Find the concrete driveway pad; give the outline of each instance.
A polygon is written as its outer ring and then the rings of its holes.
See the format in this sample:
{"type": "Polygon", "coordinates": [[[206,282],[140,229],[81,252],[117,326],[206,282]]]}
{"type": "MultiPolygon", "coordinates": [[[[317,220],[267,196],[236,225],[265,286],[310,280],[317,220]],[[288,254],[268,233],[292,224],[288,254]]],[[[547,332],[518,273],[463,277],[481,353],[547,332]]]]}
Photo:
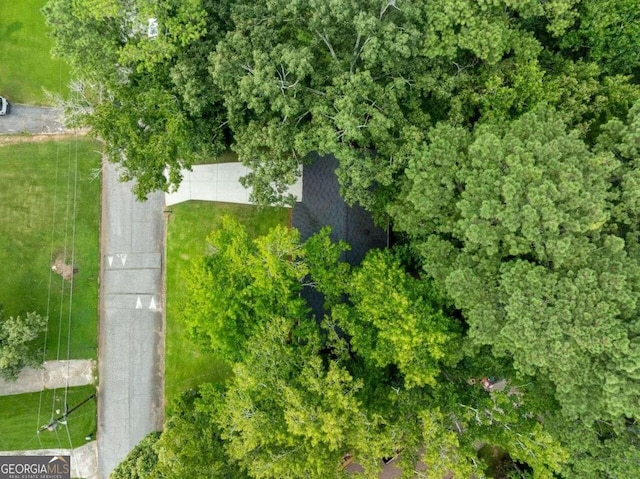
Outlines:
{"type": "Polygon", "coordinates": [[[96,379],[94,375],[96,367],[95,361],[89,360],[63,360],[59,361],[46,361],[41,368],[26,368],[22,370],[16,381],[7,381],[0,378],[0,396],[37,392],[45,389],[64,388],[67,384],[72,387],[93,384],[96,379]]]}

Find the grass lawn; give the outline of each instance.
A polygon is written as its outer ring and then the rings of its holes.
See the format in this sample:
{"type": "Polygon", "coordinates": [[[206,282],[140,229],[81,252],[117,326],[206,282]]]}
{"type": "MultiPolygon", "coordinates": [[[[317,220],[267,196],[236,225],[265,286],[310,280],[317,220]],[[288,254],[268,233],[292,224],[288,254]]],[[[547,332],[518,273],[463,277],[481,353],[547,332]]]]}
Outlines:
{"type": "Polygon", "coordinates": [[[193,164],[213,164],[234,162],[238,162],[238,156],[233,150],[227,149],[217,156],[213,158],[209,158],[208,160],[203,160],[193,164]]]}
{"type": "Polygon", "coordinates": [[[47,104],[42,88],[52,92],[65,94],[70,77],[68,65],[58,59],[53,59],[50,54],[54,41],[48,37],[44,17],[40,10],[48,0],[20,0],[16,1],[2,0],[0,12],[0,95],[7,97],[11,102],[33,104],[47,104]]]}
{"type": "Polygon", "coordinates": [[[188,338],[181,315],[186,298],[186,294],[181,279],[187,273],[191,260],[206,253],[206,239],[210,232],[219,226],[222,215],[232,215],[247,227],[250,234],[257,236],[265,233],[272,227],[278,224],[288,224],[290,210],[285,208],[268,208],[260,209],[254,206],[195,201],[191,201],[170,207],[167,236],[167,289],[165,381],[165,397],[167,401],[184,391],[203,382],[222,381],[229,373],[229,369],[214,356],[202,353],[188,338]]]}
{"type": "Polygon", "coordinates": [[[46,351],[47,359],[66,359],[70,319],[69,357],[75,359],[91,359],[96,357],[98,308],[100,180],[93,178],[93,173],[100,165],[97,142],[84,139],[57,141],[29,142],[0,146],[0,263],[2,271],[0,275],[0,303],[4,305],[6,316],[15,316],[31,310],[49,317],[46,351]],[[70,264],[73,254],[78,271],[74,278],[72,293],[70,283],[51,270],[54,259],[66,255],[66,264],[70,264]],[[76,152],[78,163],[77,200],[74,224],[74,188],[76,152]]]}
{"type": "MultiPolygon", "coordinates": [[[[45,425],[49,424],[52,418],[57,418],[64,413],[65,405],[65,389],[60,389],[34,393],[0,397],[0,432],[0,450],[7,451],[16,450],[54,448],[73,448],[78,447],[86,443],[85,436],[90,435],[95,438],[96,426],[96,401],[92,399],[69,414],[66,426],[61,424],[53,431],[44,430],[38,435],[37,430],[45,425]],[[56,413],[56,409],[60,410],[60,414],[56,413]]],[[[69,387],[67,398],[68,409],[71,409],[93,394],[95,390],[94,386],[69,387]]]]}

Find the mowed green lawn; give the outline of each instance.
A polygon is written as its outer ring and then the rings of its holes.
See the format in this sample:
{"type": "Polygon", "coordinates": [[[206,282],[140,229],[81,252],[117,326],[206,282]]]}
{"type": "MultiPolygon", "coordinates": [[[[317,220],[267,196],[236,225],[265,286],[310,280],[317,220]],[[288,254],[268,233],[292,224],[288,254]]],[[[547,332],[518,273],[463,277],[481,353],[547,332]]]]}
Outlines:
{"type": "Polygon", "coordinates": [[[70,77],[68,66],[61,60],[51,58],[51,51],[54,41],[48,37],[44,17],[40,10],[48,0],[0,0],[0,95],[7,97],[10,102],[32,104],[48,104],[43,89],[51,92],[63,94],[67,91],[67,86],[70,77]]]}
{"type": "MultiPolygon", "coordinates": [[[[59,389],[33,393],[0,397],[0,432],[0,450],[4,451],[55,448],[76,448],[86,443],[85,437],[90,435],[95,439],[96,425],[96,400],[93,398],[69,414],[66,425],[59,424],[54,431],[44,430],[38,434],[38,430],[63,414],[65,409],[65,389],[59,389]]],[[[95,393],[95,388],[91,386],[69,388],[66,400],[69,410],[78,405],[95,393]]]]}
{"type": "Polygon", "coordinates": [[[229,369],[213,355],[204,353],[194,344],[189,339],[181,312],[187,299],[183,278],[187,274],[192,260],[206,253],[207,249],[206,237],[219,226],[223,215],[232,215],[247,227],[250,234],[257,236],[265,233],[277,224],[288,224],[290,210],[285,208],[258,208],[253,206],[194,201],[190,201],[170,207],[167,236],[167,291],[165,383],[165,399],[170,400],[186,390],[205,382],[214,382],[223,380],[229,375],[229,369]]]}
{"type": "MultiPolygon", "coordinates": [[[[47,359],[66,359],[68,347],[70,358],[90,359],[96,357],[97,341],[99,248],[100,180],[94,174],[100,166],[99,144],[95,142],[81,138],[61,141],[28,142],[0,147],[0,300],[8,317],[32,311],[49,316],[46,350],[47,359]],[[66,256],[65,264],[71,264],[73,255],[78,271],[73,280],[73,287],[59,275],[53,273],[51,267],[55,258],[66,256]],[[76,157],[78,168],[76,188],[76,157]]],[[[44,346],[44,334],[38,345],[44,346]]]]}

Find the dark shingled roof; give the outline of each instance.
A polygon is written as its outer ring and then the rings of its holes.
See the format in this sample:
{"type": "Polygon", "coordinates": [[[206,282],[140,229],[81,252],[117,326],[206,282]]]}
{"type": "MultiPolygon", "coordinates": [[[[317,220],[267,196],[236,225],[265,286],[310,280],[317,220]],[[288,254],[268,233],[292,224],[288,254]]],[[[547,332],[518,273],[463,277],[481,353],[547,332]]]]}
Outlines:
{"type": "MultiPolygon", "coordinates": [[[[374,248],[382,248],[387,246],[387,232],[375,225],[370,214],[360,206],[349,207],[340,196],[338,180],[335,171],[339,163],[335,157],[314,155],[312,162],[304,166],[303,175],[303,201],[296,203],[293,209],[292,226],[299,230],[303,241],[319,231],[323,227],[328,225],[332,227],[331,240],[336,241],[344,241],[351,245],[351,250],[346,253],[342,259],[353,266],[359,265],[363,259],[367,251],[374,248]]],[[[322,317],[322,308],[323,300],[321,295],[311,288],[304,288],[303,295],[318,317],[322,317]]]]}
{"type": "Polygon", "coordinates": [[[342,240],[350,244],[351,248],[344,259],[353,266],[359,265],[367,251],[373,248],[382,248],[387,246],[387,235],[385,231],[375,225],[370,214],[360,206],[349,207],[340,196],[338,182],[335,172],[338,165],[337,159],[332,156],[319,157],[316,155],[312,163],[304,166],[303,175],[303,201],[296,203],[293,209],[292,225],[299,230],[303,241],[319,231],[323,227],[328,225],[332,227],[331,240],[336,241],[342,240]]]}

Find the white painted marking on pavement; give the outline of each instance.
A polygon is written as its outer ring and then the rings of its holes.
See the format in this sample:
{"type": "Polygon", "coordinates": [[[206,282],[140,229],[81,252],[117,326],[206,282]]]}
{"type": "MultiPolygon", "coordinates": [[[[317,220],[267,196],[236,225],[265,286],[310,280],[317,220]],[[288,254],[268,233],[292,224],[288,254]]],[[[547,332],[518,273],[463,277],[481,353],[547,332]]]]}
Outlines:
{"type": "Polygon", "coordinates": [[[154,296],[153,298],[152,296],[151,301],[149,307],[149,309],[156,311],[157,309],[154,296]]]}
{"type": "Polygon", "coordinates": [[[108,262],[110,267],[111,265],[112,267],[113,260],[113,256],[107,256],[108,262]]]}
{"type": "Polygon", "coordinates": [[[117,255],[121,261],[122,265],[125,266],[127,257],[127,254],[119,254],[117,255]]]}
{"type": "Polygon", "coordinates": [[[136,305],[136,309],[142,309],[142,305],[140,296],[138,296],[137,299],[136,305]]]}

